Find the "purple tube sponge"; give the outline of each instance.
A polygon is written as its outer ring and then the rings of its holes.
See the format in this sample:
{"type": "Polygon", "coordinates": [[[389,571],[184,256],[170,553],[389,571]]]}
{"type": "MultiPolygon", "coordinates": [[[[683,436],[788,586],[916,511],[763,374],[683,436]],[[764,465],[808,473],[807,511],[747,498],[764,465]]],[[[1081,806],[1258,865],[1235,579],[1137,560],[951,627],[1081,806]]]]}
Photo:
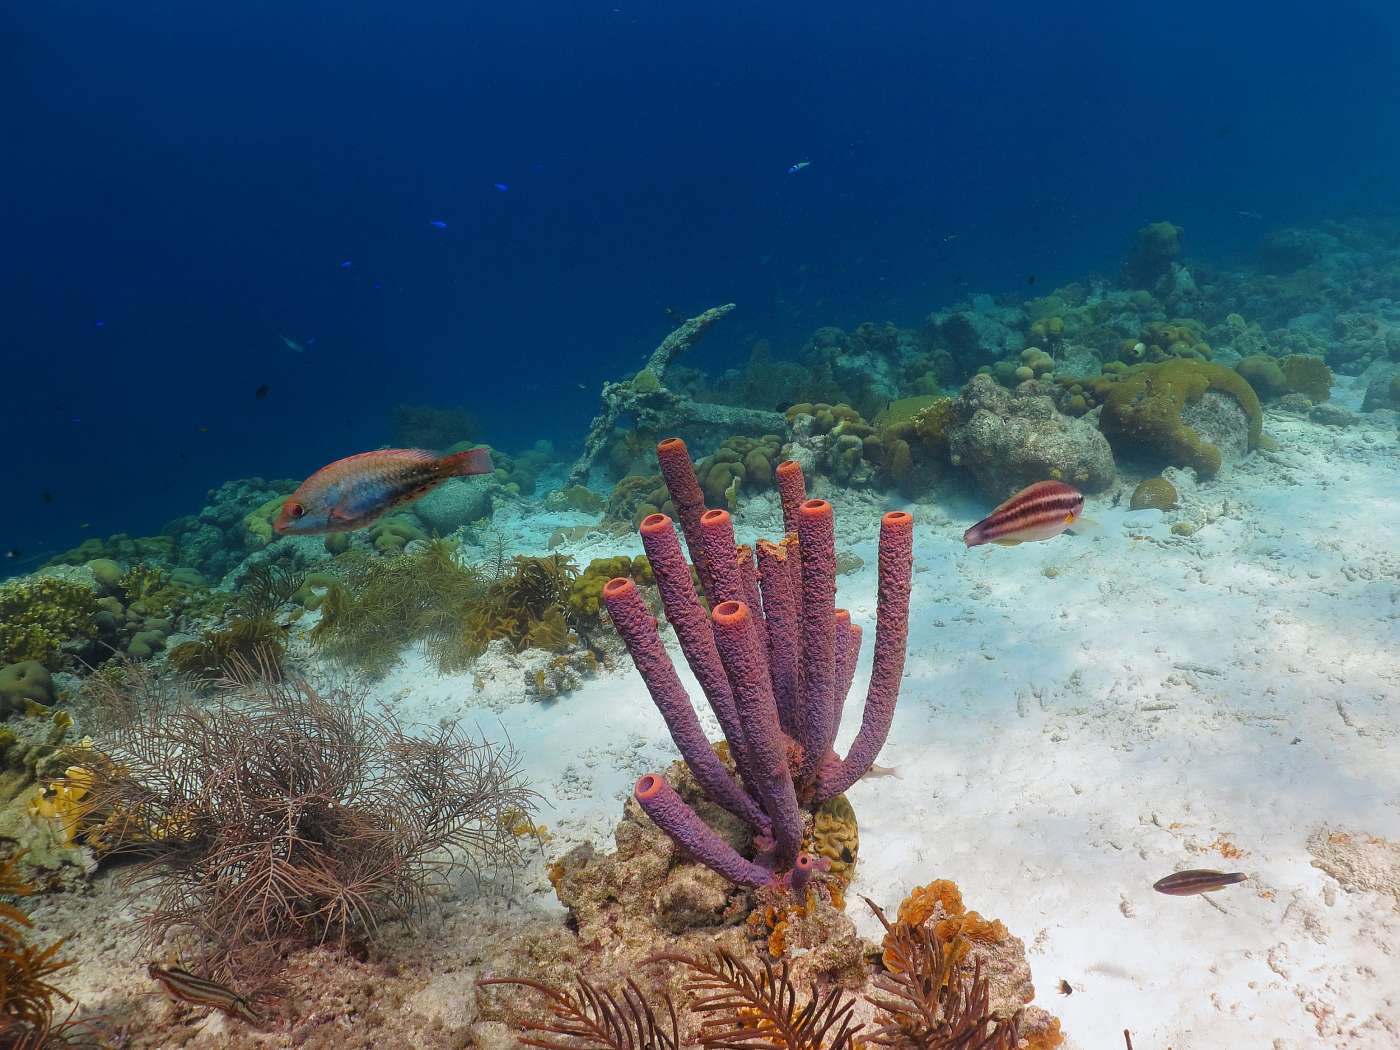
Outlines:
{"type": "Polygon", "coordinates": [[[694,477],[683,443],[671,438],[657,447],[673,500],[684,520],[686,540],[715,609],[708,616],[696,595],[672,520],[661,513],[644,518],[640,531],[666,613],[688,663],[718,719],[739,776],[733,778],[711,747],[657,632],[657,625],[630,579],[612,580],[603,589],[603,600],[687,764],[707,796],[746,822],[753,832],[755,856],[750,860],[710,829],[657,773],[640,779],[635,794],[646,813],[693,857],[742,886],[779,884],[801,889],[823,865],[800,850],[806,816],[819,805],[852,785],[869,770],[889,733],[904,663],[912,563],[912,518],[905,512],[886,513],[881,523],[877,623],[873,670],[859,734],[844,760],[831,750],[857,662],[862,632],[835,603],[834,519],[829,502],[804,499],[805,483],[795,463],[782,463],[776,471],[789,533],[780,544],[760,542],[757,548],[736,547],[729,513],[702,509],[692,488],[694,477]]]}

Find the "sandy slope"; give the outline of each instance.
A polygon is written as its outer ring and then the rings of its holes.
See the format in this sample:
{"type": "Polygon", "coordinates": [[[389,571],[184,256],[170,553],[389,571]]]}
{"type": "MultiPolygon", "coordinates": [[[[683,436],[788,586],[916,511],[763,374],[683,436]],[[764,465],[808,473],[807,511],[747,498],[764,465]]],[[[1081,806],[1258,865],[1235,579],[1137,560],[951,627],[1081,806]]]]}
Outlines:
{"type": "MultiPolygon", "coordinates": [[[[893,905],[913,886],[941,876],[957,880],[970,907],[1000,918],[1026,941],[1041,1002],[1062,1017],[1073,1048],[1117,1048],[1129,1027],[1139,1050],[1233,1047],[1400,1047],[1400,864],[1390,873],[1397,896],[1350,892],[1311,864],[1308,838],[1324,827],[1400,840],[1400,466],[1393,417],[1376,413],[1361,426],[1338,431],[1280,415],[1267,422],[1281,449],[1255,455],[1206,487],[1180,478],[1184,507],[1167,515],[1090,501],[1102,531],[1014,548],[963,549],[960,532],[986,508],[967,504],[917,506],[916,577],[908,669],[894,728],[882,760],[900,776],[863,781],[850,793],[862,826],[857,891],[893,905]],[[1152,881],[1182,866],[1244,870],[1251,880],[1207,899],[1159,896],[1152,881]],[[1189,538],[1171,534],[1179,520],[1200,526],[1189,538]],[[1069,999],[1054,994],[1062,978],[1075,987],[1069,999]]],[[[375,693],[411,721],[463,714],[489,733],[508,731],[550,805],[541,816],[554,834],[551,853],[587,839],[605,847],[634,778],[676,757],[660,719],[630,665],[552,703],[521,702],[518,671],[488,659],[471,675],[440,679],[412,653],[375,693]]],[[[865,558],[865,568],[839,580],[839,602],[873,630],[876,500],[838,496],[838,548],[865,558]]],[[[538,551],[564,517],[499,523],[521,550],[538,551]]],[[[516,892],[524,914],[557,911],[537,863],[516,892]]],[[[741,515],[741,538],[777,533],[776,508],[758,499],[741,515]]],[[[842,739],[852,737],[868,665],[868,640],[842,739]]],[[[580,559],[639,548],[637,542],[608,540],[572,552],[580,559]]]]}
{"type": "MultiPolygon", "coordinates": [[[[901,776],[865,781],[851,793],[863,830],[857,891],[890,903],[932,877],[954,878],[971,906],[1001,918],[1027,942],[1041,998],[1062,1016],[1074,1047],[1117,1047],[1127,1026],[1139,1048],[1242,1046],[1400,1046],[1400,898],[1348,893],[1311,864],[1307,838],[1324,825],[1400,840],[1400,462],[1392,419],[1372,417],[1364,427],[1337,430],[1278,415],[1267,426],[1282,448],[1256,455],[1206,487],[1179,477],[1185,507],[1170,513],[1094,507],[1102,532],[1016,548],[963,549],[959,535],[979,507],[920,507],[910,660],[895,726],[882,760],[901,776]],[[1245,870],[1251,881],[1208,899],[1163,897],[1150,884],[1180,866],[1245,870]],[[1173,520],[1200,524],[1190,538],[1171,534],[1173,520]],[[1053,993],[1062,978],[1076,989],[1066,1000],[1053,993]]],[[[564,841],[586,835],[604,843],[632,778],[674,754],[640,682],[630,669],[594,682],[557,704],[508,706],[499,714],[555,806],[545,818],[564,841]]],[[[840,580],[840,600],[868,630],[873,624],[874,507],[848,497],[838,503],[838,546],[866,559],[866,569],[840,580]]],[[[408,709],[440,712],[461,689],[410,667],[408,709]]],[[[776,532],[771,510],[743,516],[741,534],[776,532]]]]}

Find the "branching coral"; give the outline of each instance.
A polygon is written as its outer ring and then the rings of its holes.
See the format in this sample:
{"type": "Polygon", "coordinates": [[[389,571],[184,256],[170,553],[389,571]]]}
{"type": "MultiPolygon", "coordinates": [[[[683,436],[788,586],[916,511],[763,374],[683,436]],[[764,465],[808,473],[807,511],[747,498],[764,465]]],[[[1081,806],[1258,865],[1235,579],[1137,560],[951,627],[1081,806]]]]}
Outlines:
{"type": "Polygon", "coordinates": [[[946,944],[932,928],[902,920],[892,925],[878,906],[864,898],[885,928],[884,971],[873,979],[879,994],[868,997],[880,1013],[880,1026],[866,1036],[874,1044],[908,1050],[1014,1050],[1019,1045],[1020,1014],[1000,1023],[990,1012],[988,984],[978,959],[970,976],[958,964],[963,955],[956,942],[946,944]]]}
{"type": "Polygon", "coordinates": [[[208,679],[239,678],[249,667],[272,674],[279,673],[286,651],[285,630],[269,615],[232,617],[224,626],[204,631],[197,639],[179,644],[169,651],[170,664],[181,673],[208,679]]]}
{"type": "Polygon", "coordinates": [[[531,808],[534,796],[519,778],[517,757],[510,747],[471,739],[452,723],[425,737],[410,735],[395,720],[368,712],[359,698],[339,691],[324,695],[300,680],[281,683],[256,682],[227,689],[207,708],[186,697],[172,708],[140,710],[102,741],[102,753],[75,749],[72,760],[85,774],[91,811],[104,815],[118,852],[136,859],[129,881],[147,887],[140,924],[153,945],[175,929],[193,930],[204,943],[203,969],[218,976],[266,973],[286,948],[371,937],[384,919],[414,917],[439,882],[456,867],[476,873],[518,861],[519,845],[508,818],[531,808]]]}
{"type": "Polygon", "coordinates": [[[77,638],[89,638],[97,633],[95,617],[99,609],[95,595],[84,585],[53,577],[39,577],[0,585],[0,666],[31,660],[37,661],[51,670],[58,669],[62,643],[77,638]]]}
{"type": "Polygon", "coordinates": [[[1019,1044],[1021,1014],[1002,1020],[991,1011],[989,985],[979,962],[967,966],[958,944],[944,941],[933,930],[901,922],[891,925],[874,903],[870,904],[886,928],[893,963],[873,978],[873,991],[864,996],[876,1012],[876,1028],[855,1021],[858,1000],[838,984],[801,994],[786,961],[776,965],[763,955],[751,963],[722,948],[699,957],[669,950],[647,958],[649,964],[679,968],[685,1009],[678,1011],[669,995],[650,995],[631,978],[617,994],[578,976],[575,991],[566,991],[532,979],[508,977],[481,979],[479,986],[521,986],[544,997],[547,1015],[516,1014],[523,1045],[559,1050],[673,1050],[695,1045],[710,1050],[841,1050],[872,1044],[903,1050],[1014,1050],[1019,1044]]]}
{"type": "Polygon", "coordinates": [[[374,677],[385,673],[404,647],[421,642],[442,671],[447,674],[465,669],[495,640],[505,640],[517,650],[536,648],[562,654],[578,646],[568,603],[578,572],[572,559],[557,555],[507,558],[502,553],[482,564],[463,564],[455,542],[436,538],[401,554],[378,558],[354,550],[336,560],[337,577],[320,600],[321,621],[310,633],[310,640],[327,656],[347,663],[374,677]]]}
{"type": "MultiPolygon", "coordinates": [[[[55,999],[69,999],[50,979],[74,964],[59,957],[62,941],[40,948],[29,941],[27,933],[32,924],[28,916],[16,906],[0,902],[0,1047],[39,1047],[51,1045],[45,1037],[55,1033],[54,1018],[55,999]]],[[[34,887],[20,879],[17,873],[18,854],[0,862],[0,897],[19,897],[34,893],[34,887]]]]}

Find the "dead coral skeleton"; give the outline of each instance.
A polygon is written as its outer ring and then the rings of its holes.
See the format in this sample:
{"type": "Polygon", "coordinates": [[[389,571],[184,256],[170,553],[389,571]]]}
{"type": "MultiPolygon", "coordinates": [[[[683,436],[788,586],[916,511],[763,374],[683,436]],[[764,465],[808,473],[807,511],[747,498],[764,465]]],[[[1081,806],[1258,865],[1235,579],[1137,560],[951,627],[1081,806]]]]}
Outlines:
{"type": "Polygon", "coordinates": [[[786,421],[780,413],[698,401],[665,387],[666,372],[673,360],[696,344],[708,328],[734,310],[736,305],[731,303],[711,308],[681,323],[655,350],[638,376],[649,375],[649,382],[639,382],[635,379],[604,383],[601,395],[601,410],[592,423],[581,455],[570,470],[566,485],[584,484],[595,461],[615,438],[622,419],[631,419],[636,429],[649,434],[678,431],[694,425],[723,427],[726,432],[783,433],[786,421]]]}

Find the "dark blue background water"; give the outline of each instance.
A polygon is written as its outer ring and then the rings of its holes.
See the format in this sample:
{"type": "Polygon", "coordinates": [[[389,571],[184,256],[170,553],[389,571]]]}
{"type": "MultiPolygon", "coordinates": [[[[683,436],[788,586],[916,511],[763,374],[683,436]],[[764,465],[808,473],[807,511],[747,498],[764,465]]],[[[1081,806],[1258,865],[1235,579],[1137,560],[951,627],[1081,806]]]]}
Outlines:
{"type": "Polygon", "coordinates": [[[1264,227],[1392,208],[1400,138],[1399,17],[1395,3],[943,4],[588,2],[105,4],[45,0],[0,11],[0,348],[5,392],[2,545],[37,552],[115,530],[145,532],[202,504],[205,490],[229,477],[304,475],[328,460],[390,440],[389,408],[396,400],[467,406],[486,420],[486,439],[506,447],[579,437],[603,379],[632,369],[669,328],[663,307],[689,312],[733,299],[742,311],[705,345],[708,363],[740,363],[755,336],[794,349],[814,326],[889,319],[910,324],[967,290],[1019,291],[1114,268],[1132,228],[1165,217],[1186,226],[1188,252],[1221,258],[1243,251],[1264,227]],[[316,342],[302,355],[288,351],[280,335],[316,342]]]}

